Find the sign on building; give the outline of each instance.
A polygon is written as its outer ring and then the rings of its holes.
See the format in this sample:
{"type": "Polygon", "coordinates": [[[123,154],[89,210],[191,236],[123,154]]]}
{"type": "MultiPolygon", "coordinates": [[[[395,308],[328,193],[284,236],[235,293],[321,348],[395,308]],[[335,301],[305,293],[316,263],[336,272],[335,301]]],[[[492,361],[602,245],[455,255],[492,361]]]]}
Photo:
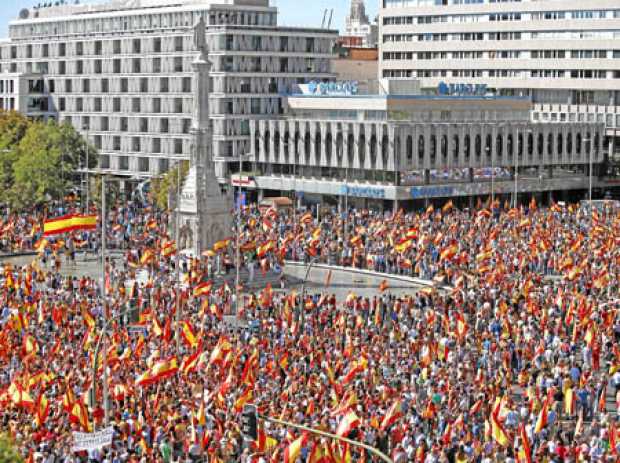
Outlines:
{"type": "Polygon", "coordinates": [[[299,85],[302,95],[315,96],[348,96],[357,95],[359,90],[359,86],[357,81],[318,82],[316,81],[312,81],[308,83],[299,85]]]}

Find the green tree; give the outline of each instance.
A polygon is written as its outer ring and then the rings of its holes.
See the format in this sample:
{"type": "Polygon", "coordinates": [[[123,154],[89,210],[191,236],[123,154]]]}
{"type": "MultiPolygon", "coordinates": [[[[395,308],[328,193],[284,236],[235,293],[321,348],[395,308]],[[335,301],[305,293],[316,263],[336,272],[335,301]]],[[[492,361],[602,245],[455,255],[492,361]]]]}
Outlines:
{"type": "MultiPolygon", "coordinates": [[[[18,112],[12,111],[0,111],[0,191],[7,192],[12,188],[13,182],[13,166],[17,159],[16,146],[25,134],[30,124],[30,120],[18,112]]],[[[0,202],[2,202],[4,195],[0,195],[0,202]]]]}
{"type": "MultiPolygon", "coordinates": [[[[47,123],[41,122],[32,122],[15,148],[16,155],[13,165],[13,184],[9,191],[9,203],[14,207],[20,208],[27,205],[44,203],[52,199],[60,199],[70,191],[79,181],[79,175],[75,171],[85,164],[87,143],[70,124],[57,124],[54,120],[47,123]]],[[[89,163],[91,168],[96,166],[96,156],[91,149],[89,163]]]]}
{"type": "Polygon", "coordinates": [[[151,190],[153,198],[158,207],[164,210],[168,210],[168,198],[171,193],[176,198],[177,184],[180,183],[181,189],[189,171],[189,161],[182,161],[179,169],[175,166],[160,178],[154,179],[151,182],[151,190]],[[176,182],[179,177],[179,171],[180,169],[180,182],[176,182]]]}
{"type": "Polygon", "coordinates": [[[13,444],[6,436],[0,435],[0,463],[22,463],[23,459],[13,444]]]}

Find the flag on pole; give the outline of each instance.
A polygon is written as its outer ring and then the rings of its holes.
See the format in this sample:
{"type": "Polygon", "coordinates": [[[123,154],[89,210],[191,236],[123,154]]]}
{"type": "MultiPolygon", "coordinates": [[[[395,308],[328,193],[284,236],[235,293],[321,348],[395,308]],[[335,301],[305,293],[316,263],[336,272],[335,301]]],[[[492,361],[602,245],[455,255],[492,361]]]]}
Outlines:
{"type": "Polygon", "coordinates": [[[65,233],[80,230],[95,230],[97,226],[97,216],[93,215],[66,215],[54,219],[46,220],[44,224],[44,236],[51,236],[65,233]]]}

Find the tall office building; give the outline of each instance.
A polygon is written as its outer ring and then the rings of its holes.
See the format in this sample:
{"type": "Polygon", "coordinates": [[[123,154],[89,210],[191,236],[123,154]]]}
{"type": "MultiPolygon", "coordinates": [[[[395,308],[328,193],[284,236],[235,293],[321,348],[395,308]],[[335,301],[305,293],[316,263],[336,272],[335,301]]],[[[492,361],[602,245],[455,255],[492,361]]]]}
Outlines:
{"type": "Polygon", "coordinates": [[[532,115],[533,121],[552,122],[605,122],[607,129],[609,155],[620,152],[620,1],[611,0],[382,0],[380,7],[380,75],[384,77],[421,79],[423,88],[430,93],[443,82],[442,88],[466,93],[475,87],[448,84],[485,84],[496,95],[530,96],[534,104],[532,115]]]}
{"type": "Polygon", "coordinates": [[[30,116],[69,122],[88,137],[100,153],[100,168],[115,175],[135,179],[156,175],[167,170],[171,162],[189,158],[191,148],[192,88],[194,84],[191,64],[197,54],[193,46],[193,26],[202,15],[207,25],[206,32],[210,59],[212,63],[210,107],[214,138],[213,150],[218,180],[226,181],[230,170],[238,169],[239,156],[249,153],[249,121],[281,113],[281,96],[303,81],[333,79],[330,63],[336,32],[323,29],[284,28],[277,25],[277,9],[266,0],[111,0],[99,5],[63,5],[22,10],[17,20],[10,22],[8,39],[0,42],[0,108],[20,110],[30,116]]]}

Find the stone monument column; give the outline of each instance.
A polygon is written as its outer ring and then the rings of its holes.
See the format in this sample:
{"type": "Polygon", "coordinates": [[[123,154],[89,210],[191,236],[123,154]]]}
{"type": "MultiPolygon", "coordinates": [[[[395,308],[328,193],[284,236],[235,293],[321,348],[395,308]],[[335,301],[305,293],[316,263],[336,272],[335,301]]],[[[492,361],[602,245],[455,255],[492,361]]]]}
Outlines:
{"type": "Polygon", "coordinates": [[[192,138],[189,172],[182,189],[178,212],[186,244],[185,249],[189,249],[198,255],[203,251],[212,247],[215,242],[231,237],[231,212],[232,204],[228,204],[228,197],[222,193],[215,174],[213,158],[213,136],[209,121],[209,85],[210,65],[206,41],[206,28],[202,16],[194,27],[194,45],[199,53],[191,65],[194,73],[193,82],[193,115],[191,132],[192,138]]]}

